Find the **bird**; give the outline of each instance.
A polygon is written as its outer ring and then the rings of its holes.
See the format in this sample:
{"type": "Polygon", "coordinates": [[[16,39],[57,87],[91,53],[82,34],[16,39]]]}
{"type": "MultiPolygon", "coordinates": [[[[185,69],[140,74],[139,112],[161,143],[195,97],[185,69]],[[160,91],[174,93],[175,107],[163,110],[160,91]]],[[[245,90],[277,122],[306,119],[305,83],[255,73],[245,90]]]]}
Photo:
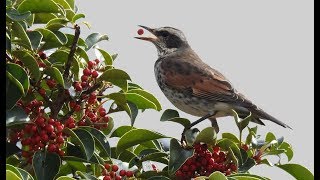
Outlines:
{"type": "Polygon", "coordinates": [[[189,128],[206,119],[210,119],[212,126],[218,133],[219,127],[217,122],[217,118],[228,116],[233,116],[232,110],[236,111],[239,117],[243,119],[251,114],[251,121],[261,125],[265,125],[262,120],[269,120],[285,128],[292,128],[264,111],[242,94],[236,90],[229,80],[221,73],[217,70],[211,67],[201,60],[201,59],[191,47],[188,42],[184,34],[181,30],[171,27],[167,27],[151,28],[146,26],[138,25],[142,28],[150,32],[148,36],[139,36],[134,38],[142,40],[148,41],[155,45],[158,53],[158,58],[154,65],[154,71],[157,83],[164,94],[173,105],[180,110],[188,114],[201,118],[191,124],[189,128]]]}

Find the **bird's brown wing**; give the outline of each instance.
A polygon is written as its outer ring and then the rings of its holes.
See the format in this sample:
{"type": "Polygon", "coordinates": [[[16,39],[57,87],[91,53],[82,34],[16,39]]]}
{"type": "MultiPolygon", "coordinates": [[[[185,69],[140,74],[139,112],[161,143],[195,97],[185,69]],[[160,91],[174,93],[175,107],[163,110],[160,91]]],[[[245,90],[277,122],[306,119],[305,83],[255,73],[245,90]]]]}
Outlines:
{"type": "Polygon", "coordinates": [[[231,84],[222,74],[200,61],[193,62],[191,63],[181,59],[169,59],[162,63],[161,67],[165,73],[164,82],[169,86],[176,89],[176,90],[185,91],[189,90],[192,95],[196,97],[203,98],[209,100],[221,102],[225,102],[231,104],[243,106],[253,106],[253,104],[242,95],[236,92],[236,91],[231,84]]]}

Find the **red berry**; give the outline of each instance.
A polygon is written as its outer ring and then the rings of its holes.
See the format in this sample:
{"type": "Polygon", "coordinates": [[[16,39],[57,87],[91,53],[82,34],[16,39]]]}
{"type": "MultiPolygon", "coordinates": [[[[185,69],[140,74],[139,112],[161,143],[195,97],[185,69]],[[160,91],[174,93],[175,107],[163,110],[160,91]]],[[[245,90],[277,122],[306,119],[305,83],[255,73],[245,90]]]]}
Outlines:
{"type": "Polygon", "coordinates": [[[109,171],[111,166],[109,165],[111,164],[105,164],[104,166],[107,171],[109,171]]]}
{"type": "Polygon", "coordinates": [[[75,91],[80,92],[78,91],[82,91],[82,87],[80,83],[78,82],[74,84],[75,91]]]}
{"type": "Polygon", "coordinates": [[[102,117],[106,116],[106,111],[101,111],[103,112],[99,112],[100,116],[102,117]]]}
{"type": "Polygon", "coordinates": [[[115,177],[116,173],[113,171],[112,171],[109,173],[112,178],[115,177]]]}
{"type": "Polygon", "coordinates": [[[46,82],[50,89],[51,88],[52,89],[53,88],[57,85],[56,84],[55,80],[51,79],[48,79],[46,82]]]}
{"type": "Polygon", "coordinates": [[[121,170],[119,173],[120,176],[126,176],[126,171],[125,170],[121,170]]]}
{"type": "Polygon", "coordinates": [[[43,51],[39,51],[41,52],[38,52],[38,56],[39,55],[41,59],[46,59],[47,58],[45,53],[43,51]]]}
{"type": "Polygon", "coordinates": [[[236,171],[237,169],[237,168],[235,164],[232,164],[231,163],[230,168],[232,171],[236,171]]]}
{"type": "Polygon", "coordinates": [[[219,154],[220,159],[221,158],[224,158],[226,156],[224,152],[221,151],[219,154]]]}
{"type": "Polygon", "coordinates": [[[76,112],[79,112],[81,110],[81,106],[77,104],[74,108],[75,113],[76,112]]]}
{"type": "Polygon", "coordinates": [[[243,144],[242,147],[243,150],[248,151],[249,147],[247,144],[243,144]]]}
{"type": "Polygon", "coordinates": [[[229,168],[225,173],[227,176],[231,174],[231,172],[229,168]]]}
{"type": "Polygon", "coordinates": [[[186,172],[189,171],[189,167],[187,165],[183,165],[182,167],[182,171],[186,172]]]}
{"type": "Polygon", "coordinates": [[[81,82],[81,84],[82,88],[83,88],[87,87],[88,83],[86,82],[81,82]]]}
{"type": "Polygon", "coordinates": [[[96,59],[94,60],[96,64],[99,64],[100,60],[98,59],[96,59]]]}
{"type": "Polygon", "coordinates": [[[40,90],[38,91],[41,96],[45,96],[46,94],[46,93],[45,89],[41,88],[42,89],[38,89],[40,90]]]}
{"type": "Polygon", "coordinates": [[[112,165],[112,171],[117,172],[119,168],[118,167],[117,165],[112,165]]]}
{"type": "Polygon", "coordinates": [[[75,128],[75,123],[70,123],[68,127],[71,128],[69,129],[75,128]]]}
{"type": "Polygon", "coordinates": [[[97,71],[93,71],[92,74],[93,79],[94,78],[98,77],[98,75],[99,75],[97,71]]]}
{"type": "Polygon", "coordinates": [[[74,108],[76,104],[76,102],[72,101],[70,101],[69,104],[70,108],[74,108]]]}
{"type": "Polygon", "coordinates": [[[49,138],[47,134],[42,134],[41,136],[41,140],[44,142],[48,142],[49,138]]]}
{"type": "Polygon", "coordinates": [[[138,35],[142,35],[144,32],[144,30],[142,29],[140,29],[137,31],[138,35]]]}
{"type": "Polygon", "coordinates": [[[219,146],[215,146],[214,148],[213,146],[213,150],[216,154],[217,153],[220,151],[220,147],[219,146]]]}
{"type": "Polygon", "coordinates": [[[57,132],[61,132],[64,128],[64,125],[58,125],[60,126],[56,126],[56,128],[57,132]]]}
{"type": "Polygon", "coordinates": [[[93,68],[93,65],[94,67],[96,63],[93,61],[89,61],[88,64],[88,68],[91,69],[93,68]]]}
{"type": "Polygon", "coordinates": [[[35,123],[39,126],[40,126],[44,123],[45,119],[42,117],[37,117],[35,121],[35,123]]]}
{"type": "Polygon", "coordinates": [[[88,80],[88,76],[84,75],[81,76],[81,81],[87,81],[88,80]]]}
{"type": "Polygon", "coordinates": [[[53,125],[49,124],[46,125],[46,130],[48,133],[52,133],[54,130],[54,129],[53,125]]]}
{"type": "Polygon", "coordinates": [[[104,176],[103,180],[111,180],[111,177],[109,176],[104,176]]]}
{"type": "Polygon", "coordinates": [[[25,151],[22,151],[22,152],[21,156],[26,158],[29,157],[29,152],[25,151]]]}
{"type": "Polygon", "coordinates": [[[133,176],[133,172],[131,171],[127,171],[126,174],[127,177],[132,177],[133,176]]]}
{"type": "Polygon", "coordinates": [[[59,145],[60,144],[64,143],[64,138],[62,136],[58,136],[56,139],[56,141],[59,145]]]}
{"type": "Polygon", "coordinates": [[[115,179],[116,180],[121,180],[121,177],[120,176],[116,176],[115,179]]]}
{"type": "Polygon", "coordinates": [[[51,125],[55,124],[55,120],[51,118],[48,120],[48,124],[52,124],[51,125]]]}
{"type": "Polygon", "coordinates": [[[86,67],[83,71],[83,74],[87,76],[90,76],[91,74],[91,70],[90,70],[87,68],[86,67]]]}
{"type": "Polygon", "coordinates": [[[55,144],[49,144],[47,150],[50,152],[55,152],[57,147],[56,146],[55,144]]]}

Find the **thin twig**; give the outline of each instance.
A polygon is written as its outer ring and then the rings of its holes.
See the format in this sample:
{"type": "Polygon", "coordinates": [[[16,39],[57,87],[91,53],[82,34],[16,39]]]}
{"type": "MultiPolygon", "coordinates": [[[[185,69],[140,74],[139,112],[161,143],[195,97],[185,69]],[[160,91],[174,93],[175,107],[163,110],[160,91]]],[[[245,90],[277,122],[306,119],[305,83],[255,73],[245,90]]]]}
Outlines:
{"type": "Polygon", "coordinates": [[[71,48],[68,56],[68,59],[65,65],[65,69],[63,74],[63,78],[66,79],[68,78],[71,65],[77,46],[78,40],[79,40],[80,32],[80,26],[77,25],[77,23],[74,27],[75,29],[75,33],[71,48]]]}

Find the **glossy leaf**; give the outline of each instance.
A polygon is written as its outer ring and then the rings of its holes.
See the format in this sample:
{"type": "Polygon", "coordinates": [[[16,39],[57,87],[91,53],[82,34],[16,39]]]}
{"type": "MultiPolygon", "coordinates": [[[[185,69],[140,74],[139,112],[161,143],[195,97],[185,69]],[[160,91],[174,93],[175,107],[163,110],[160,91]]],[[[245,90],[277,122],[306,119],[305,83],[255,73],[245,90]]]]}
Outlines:
{"type": "Polygon", "coordinates": [[[10,8],[11,9],[6,9],[6,15],[11,19],[14,21],[21,21],[27,19],[31,14],[31,12],[29,11],[27,11],[23,13],[19,13],[16,9],[10,8]]]}
{"type": "Polygon", "coordinates": [[[21,83],[8,72],[6,72],[6,109],[12,109],[15,105],[18,100],[24,95],[24,91],[22,86],[21,83]]]}
{"type": "Polygon", "coordinates": [[[123,135],[119,140],[117,144],[117,150],[116,150],[118,154],[122,152],[124,150],[135,145],[151,140],[153,140],[161,138],[163,138],[167,137],[159,133],[144,129],[132,129],[123,135]]]}
{"type": "Polygon", "coordinates": [[[62,33],[58,31],[56,31],[54,32],[47,29],[41,28],[37,28],[39,29],[35,29],[35,31],[39,31],[43,36],[43,40],[45,43],[41,48],[41,50],[45,50],[59,47],[67,43],[67,37],[62,33]]]}
{"type": "Polygon", "coordinates": [[[102,35],[99,33],[93,33],[91,34],[87,37],[85,41],[87,45],[86,51],[87,51],[93,46],[97,43],[103,40],[108,40],[108,36],[106,35],[102,35]]]}
{"type": "Polygon", "coordinates": [[[161,110],[161,105],[160,103],[155,96],[148,92],[144,90],[134,89],[127,92],[130,93],[134,93],[138,94],[142,96],[153,103],[154,104],[156,105],[156,110],[159,111],[161,110]]]}
{"type": "Polygon", "coordinates": [[[228,176],[228,178],[230,177],[235,179],[238,180],[269,180],[268,178],[262,177],[260,176],[247,173],[236,173],[238,174],[233,174],[228,176]]]}
{"type": "Polygon", "coordinates": [[[129,126],[121,126],[119,127],[113,131],[113,132],[110,137],[121,137],[126,133],[132,130],[132,129],[136,129],[135,127],[129,126]]]}
{"type": "Polygon", "coordinates": [[[184,118],[180,118],[179,115],[178,111],[171,109],[166,109],[163,113],[160,119],[160,121],[170,121],[178,123],[184,126],[185,127],[189,127],[191,123],[188,119],[184,118]]]}
{"type": "Polygon", "coordinates": [[[208,127],[206,128],[201,131],[200,132],[197,136],[195,142],[195,143],[199,143],[201,142],[212,145],[215,145],[216,141],[217,135],[214,129],[214,127],[208,127]]]}
{"type": "Polygon", "coordinates": [[[57,180],[73,180],[75,179],[67,176],[61,176],[56,179],[57,180]]]}
{"type": "Polygon", "coordinates": [[[119,69],[110,69],[103,72],[98,79],[98,81],[102,81],[102,80],[110,82],[115,85],[119,87],[126,92],[128,87],[127,80],[131,80],[129,75],[124,71],[119,69]]]}
{"type": "Polygon", "coordinates": [[[108,155],[110,156],[111,152],[109,143],[106,136],[100,131],[94,128],[90,127],[81,127],[81,129],[85,129],[87,131],[95,138],[95,142],[97,142],[96,145],[99,146],[100,149],[108,155]]]}
{"type": "Polygon", "coordinates": [[[186,160],[192,156],[194,152],[194,149],[188,150],[182,148],[178,141],[175,139],[171,139],[170,144],[170,157],[169,161],[168,168],[170,174],[174,174],[183,164],[186,160]]]}
{"type": "Polygon", "coordinates": [[[131,102],[135,104],[138,108],[139,109],[157,109],[157,107],[154,103],[142,96],[138,94],[134,93],[128,93],[130,92],[126,93],[126,99],[131,102]]]}
{"type": "Polygon", "coordinates": [[[85,18],[85,15],[83,14],[77,14],[73,16],[72,21],[74,24],[78,19],[85,18]]]}
{"type": "Polygon", "coordinates": [[[39,180],[53,180],[57,173],[58,173],[61,162],[59,155],[55,153],[51,153],[39,151],[38,151],[33,155],[33,159],[32,162],[35,173],[36,179],[39,180]]]}
{"type": "Polygon", "coordinates": [[[55,19],[51,19],[46,25],[46,29],[53,31],[56,31],[60,29],[61,28],[65,27],[66,25],[69,21],[67,19],[63,18],[53,18],[55,19]]]}
{"type": "Polygon", "coordinates": [[[284,164],[282,165],[275,165],[278,167],[292,175],[292,176],[298,180],[313,180],[314,178],[313,174],[306,168],[298,164],[284,164]]]}
{"type": "Polygon", "coordinates": [[[285,153],[288,159],[289,162],[293,157],[293,153],[292,146],[286,142],[283,142],[279,147],[279,149],[283,149],[287,151],[285,153]]]}
{"type": "Polygon", "coordinates": [[[9,110],[6,110],[6,125],[7,127],[11,125],[12,126],[14,124],[18,124],[25,123],[29,121],[30,121],[30,119],[29,117],[21,107],[17,106],[15,106],[15,107],[9,110]]]}
{"type": "Polygon", "coordinates": [[[32,48],[33,50],[37,50],[40,46],[41,41],[43,37],[41,33],[37,31],[29,31],[31,32],[27,32],[27,35],[31,42],[32,48]]]}
{"type": "MultiPolygon", "coordinates": [[[[12,29],[11,33],[12,33],[11,35],[12,39],[14,38],[13,37],[17,38],[18,39],[14,39],[15,44],[16,42],[19,46],[20,45],[30,50],[32,49],[31,41],[30,40],[25,31],[23,27],[20,23],[16,22],[13,22],[11,27],[12,29]]],[[[14,41],[12,40],[12,43],[14,41]]]]}
{"type": "Polygon", "coordinates": [[[57,4],[54,1],[50,0],[42,1],[44,0],[24,0],[19,6],[17,9],[19,12],[23,12],[30,11],[33,13],[57,13],[59,12],[59,8],[57,4]]]}
{"type": "Polygon", "coordinates": [[[9,164],[6,164],[6,170],[8,170],[12,171],[16,176],[17,174],[18,178],[21,178],[22,180],[22,176],[18,169],[16,167],[9,164]]]}
{"type": "Polygon", "coordinates": [[[17,175],[13,172],[9,170],[6,170],[6,179],[15,180],[21,180],[18,175],[17,175]]]}
{"type": "Polygon", "coordinates": [[[18,51],[13,51],[12,54],[21,61],[22,61],[24,65],[30,72],[33,78],[37,81],[40,79],[41,75],[38,64],[34,57],[29,53],[26,51],[20,50],[16,50],[18,51]]]}
{"type": "Polygon", "coordinates": [[[54,19],[58,17],[55,14],[51,13],[35,13],[34,24],[44,24],[48,23],[51,19],[54,19]]]}
{"type": "Polygon", "coordinates": [[[12,75],[22,86],[24,91],[22,92],[26,93],[28,91],[30,84],[28,76],[25,70],[19,65],[11,63],[6,63],[6,71],[12,75]]]}
{"type": "Polygon", "coordinates": [[[111,65],[113,64],[113,60],[109,53],[99,48],[95,48],[96,50],[96,51],[100,52],[101,56],[99,56],[101,57],[97,56],[97,52],[96,54],[97,58],[101,58],[102,61],[103,59],[106,65],[111,65]]]}
{"type": "Polygon", "coordinates": [[[52,0],[56,3],[59,4],[65,9],[71,9],[70,5],[69,4],[66,0],[52,0]]]}
{"type": "MultiPolygon", "coordinates": [[[[65,34],[67,38],[68,39],[66,44],[64,45],[69,48],[69,46],[70,48],[73,42],[74,36],[73,34],[65,34]]],[[[77,45],[79,46],[86,47],[85,41],[81,38],[79,38],[78,41],[77,45]]]]}
{"type": "Polygon", "coordinates": [[[218,171],[215,172],[214,172],[209,176],[209,180],[227,180],[227,177],[222,173],[218,171]]]}
{"type": "Polygon", "coordinates": [[[90,175],[90,174],[79,171],[76,171],[76,175],[77,174],[81,177],[87,180],[97,180],[99,179],[94,176],[90,175]]]}
{"type": "Polygon", "coordinates": [[[222,138],[225,138],[230,140],[236,143],[239,143],[239,140],[234,134],[230,133],[222,133],[222,138]]]}

